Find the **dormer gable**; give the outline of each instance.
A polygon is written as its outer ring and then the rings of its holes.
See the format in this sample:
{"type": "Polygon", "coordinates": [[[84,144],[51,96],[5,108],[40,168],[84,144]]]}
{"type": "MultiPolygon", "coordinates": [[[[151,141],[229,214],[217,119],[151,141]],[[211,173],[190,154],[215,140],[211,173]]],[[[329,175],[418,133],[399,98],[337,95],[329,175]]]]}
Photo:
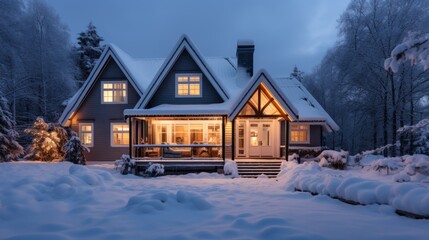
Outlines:
{"type": "Polygon", "coordinates": [[[101,104],[127,104],[129,91],[132,91],[138,94],[140,100],[143,95],[143,90],[139,86],[118,53],[116,51],[114,45],[106,45],[106,47],[84,84],[78,91],[69,101],[58,121],[61,125],[66,125],[68,120],[72,118],[88,97],[93,91],[94,87],[97,87],[101,89],[96,89],[98,93],[97,97],[101,104]],[[102,95],[112,95],[111,99],[102,95]],[[113,95],[117,96],[121,92],[121,96],[114,98],[113,95]]]}
{"type": "Polygon", "coordinates": [[[177,43],[173,50],[167,58],[150,85],[146,94],[136,106],[136,108],[145,109],[164,104],[202,104],[221,103],[227,101],[229,97],[225,89],[220,83],[212,70],[198,50],[186,35],[183,35],[177,43]]]}

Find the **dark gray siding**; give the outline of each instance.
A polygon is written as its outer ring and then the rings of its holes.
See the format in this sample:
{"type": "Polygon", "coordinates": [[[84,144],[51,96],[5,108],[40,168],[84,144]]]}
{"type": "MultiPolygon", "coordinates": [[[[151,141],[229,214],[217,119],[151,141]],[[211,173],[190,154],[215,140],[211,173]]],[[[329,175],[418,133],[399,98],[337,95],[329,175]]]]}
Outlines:
{"type": "Polygon", "coordinates": [[[222,103],[223,100],[212,85],[203,73],[202,86],[202,97],[175,98],[175,73],[202,73],[201,69],[198,66],[186,49],[185,49],[178,58],[174,64],[170,71],[163,80],[161,84],[149,102],[146,108],[151,108],[163,104],[199,104],[222,103]]]}
{"type": "Polygon", "coordinates": [[[79,123],[94,123],[94,147],[90,148],[91,152],[86,155],[88,161],[102,161],[115,160],[120,158],[122,154],[128,154],[128,146],[124,147],[111,147],[111,122],[124,122],[123,110],[126,109],[133,108],[140,98],[139,95],[132,85],[126,78],[124,74],[113,59],[109,59],[95,83],[88,93],[81,106],[77,110],[75,115],[72,120],[72,127],[77,133],[79,129],[79,123]],[[128,104],[101,104],[101,82],[106,80],[111,81],[122,81],[127,80],[128,94],[128,104]]]}
{"type": "MultiPolygon", "coordinates": [[[[321,133],[322,135],[322,126],[320,125],[310,125],[310,143],[308,144],[294,144],[290,143],[289,146],[294,146],[313,147],[318,147],[322,146],[322,141],[321,143],[322,138],[321,133]]],[[[285,145],[285,121],[281,121],[280,127],[281,135],[281,145],[285,145]]]]}

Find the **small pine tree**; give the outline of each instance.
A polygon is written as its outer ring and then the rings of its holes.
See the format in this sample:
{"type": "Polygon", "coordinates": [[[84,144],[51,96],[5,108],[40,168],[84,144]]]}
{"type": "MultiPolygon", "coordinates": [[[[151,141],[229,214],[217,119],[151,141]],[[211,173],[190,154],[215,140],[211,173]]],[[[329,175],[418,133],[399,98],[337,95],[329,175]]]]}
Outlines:
{"type": "Polygon", "coordinates": [[[97,60],[100,56],[105,46],[100,46],[100,44],[104,39],[98,35],[95,26],[90,22],[88,26],[86,31],[81,32],[77,38],[79,47],[78,46],[77,50],[79,57],[79,66],[81,70],[81,75],[82,79],[86,79],[89,75],[97,60]]]}
{"type": "Polygon", "coordinates": [[[302,72],[302,71],[298,69],[299,68],[295,66],[292,73],[291,73],[289,78],[292,79],[294,78],[301,82],[303,82],[301,81],[305,78],[303,76],[304,72],[302,72]]]}
{"type": "Polygon", "coordinates": [[[33,160],[48,161],[52,161],[58,159],[62,159],[58,150],[60,140],[55,131],[49,131],[50,127],[44,120],[42,117],[38,117],[31,128],[25,129],[25,133],[30,134],[34,136],[31,146],[32,150],[30,154],[26,156],[35,159],[33,160]]]}
{"type": "Polygon", "coordinates": [[[63,146],[69,141],[71,134],[71,133],[68,129],[64,128],[61,124],[57,123],[50,123],[48,124],[49,128],[49,132],[55,132],[59,140],[57,147],[60,158],[64,157],[65,153],[63,146]]]}
{"type": "Polygon", "coordinates": [[[23,148],[16,140],[19,136],[17,132],[14,130],[15,122],[12,118],[12,115],[8,109],[7,101],[4,97],[0,96],[0,162],[10,161],[18,158],[23,152],[23,148]]]}
{"type": "Polygon", "coordinates": [[[72,136],[68,142],[64,145],[64,153],[65,151],[64,160],[66,161],[73,162],[71,163],[85,165],[86,163],[85,153],[89,152],[90,151],[87,147],[83,145],[78,136],[72,136]]]}

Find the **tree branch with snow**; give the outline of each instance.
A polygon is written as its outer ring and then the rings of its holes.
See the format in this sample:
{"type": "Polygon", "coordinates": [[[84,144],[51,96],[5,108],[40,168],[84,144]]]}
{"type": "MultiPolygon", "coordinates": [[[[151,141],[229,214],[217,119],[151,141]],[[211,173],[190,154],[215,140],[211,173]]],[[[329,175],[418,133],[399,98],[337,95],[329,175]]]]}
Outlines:
{"type": "Polygon", "coordinates": [[[416,37],[412,35],[402,43],[398,45],[393,49],[391,53],[391,57],[387,58],[384,63],[385,70],[391,70],[396,73],[399,69],[399,66],[406,61],[410,61],[412,65],[420,63],[423,65],[424,70],[429,69],[429,34],[424,35],[426,36],[420,37],[416,37]]]}

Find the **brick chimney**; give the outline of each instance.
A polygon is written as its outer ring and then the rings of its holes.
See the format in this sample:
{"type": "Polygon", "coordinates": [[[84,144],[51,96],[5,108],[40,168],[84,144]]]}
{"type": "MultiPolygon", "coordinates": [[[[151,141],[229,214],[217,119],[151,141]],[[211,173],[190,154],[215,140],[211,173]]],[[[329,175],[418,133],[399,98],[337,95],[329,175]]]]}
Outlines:
{"type": "Polygon", "coordinates": [[[244,68],[248,74],[252,77],[253,75],[253,57],[255,48],[254,44],[252,40],[239,40],[237,43],[237,50],[236,54],[238,66],[238,68],[244,68]]]}

